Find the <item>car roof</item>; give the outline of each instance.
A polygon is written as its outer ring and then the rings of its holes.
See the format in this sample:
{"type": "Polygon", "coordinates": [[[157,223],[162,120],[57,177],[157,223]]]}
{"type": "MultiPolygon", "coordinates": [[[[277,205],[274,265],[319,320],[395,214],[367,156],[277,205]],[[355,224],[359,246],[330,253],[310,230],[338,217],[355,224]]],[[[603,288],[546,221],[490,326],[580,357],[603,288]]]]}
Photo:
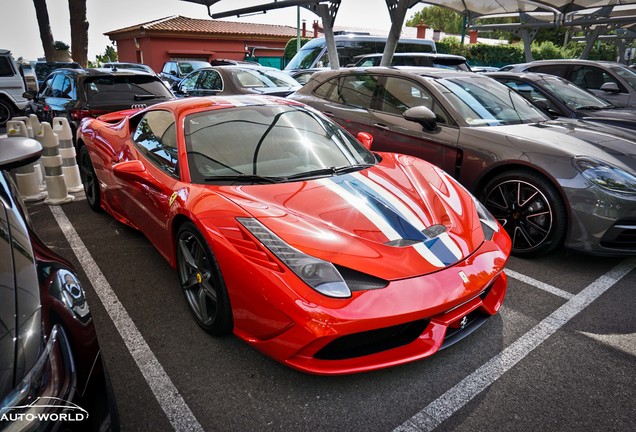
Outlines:
{"type": "Polygon", "coordinates": [[[512,77],[521,79],[525,79],[529,81],[536,81],[540,79],[545,80],[551,80],[568,81],[563,78],[555,75],[544,73],[533,72],[525,71],[497,71],[493,72],[488,72],[483,74],[483,75],[495,78],[500,77],[512,77]]]}
{"type": "Polygon", "coordinates": [[[480,75],[467,71],[458,71],[450,69],[430,67],[406,66],[390,66],[386,67],[380,66],[375,66],[371,67],[363,67],[343,68],[336,70],[328,70],[315,72],[320,76],[361,73],[365,72],[386,74],[399,76],[400,75],[411,75],[426,76],[434,78],[459,77],[471,77],[469,78],[479,77],[480,75]]]}
{"type": "MultiPolygon", "coordinates": [[[[426,57],[439,58],[458,59],[465,60],[465,57],[458,55],[427,52],[397,52],[393,54],[393,57],[426,57]]],[[[357,61],[364,58],[371,58],[382,57],[384,53],[373,53],[369,54],[365,54],[357,55],[352,58],[357,61]]]]}

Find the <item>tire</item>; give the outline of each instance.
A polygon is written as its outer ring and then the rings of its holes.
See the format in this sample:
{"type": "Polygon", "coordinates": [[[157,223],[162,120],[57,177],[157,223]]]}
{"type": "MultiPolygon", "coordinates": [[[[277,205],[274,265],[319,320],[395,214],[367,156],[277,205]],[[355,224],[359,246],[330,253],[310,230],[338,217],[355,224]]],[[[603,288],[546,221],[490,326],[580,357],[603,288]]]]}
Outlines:
{"type": "Polygon", "coordinates": [[[87,202],[89,206],[93,211],[100,212],[101,210],[101,193],[98,180],[88,151],[84,144],[80,149],[78,158],[79,162],[80,175],[86,197],[87,202]]]}
{"type": "Polygon", "coordinates": [[[532,257],[549,253],[562,244],[567,231],[567,222],[566,207],[556,187],[545,178],[539,174],[529,170],[515,170],[499,174],[488,182],[481,195],[481,201],[506,230],[512,240],[512,254],[521,257],[532,257]]]}
{"type": "Polygon", "coordinates": [[[15,109],[11,103],[4,99],[0,98],[0,127],[5,127],[8,120],[9,120],[13,117],[15,113],[15,109]]]}
{"type": "Polygon", "coordinates": [[[198,324],[207,332],[218,336],[232,333],[233,323],[230,301],[220,269],[207,243],[195,225],[190,222],[186,222],[179,228],[176,239],[177,267],[180,283],[191,312],[198,324]]]}

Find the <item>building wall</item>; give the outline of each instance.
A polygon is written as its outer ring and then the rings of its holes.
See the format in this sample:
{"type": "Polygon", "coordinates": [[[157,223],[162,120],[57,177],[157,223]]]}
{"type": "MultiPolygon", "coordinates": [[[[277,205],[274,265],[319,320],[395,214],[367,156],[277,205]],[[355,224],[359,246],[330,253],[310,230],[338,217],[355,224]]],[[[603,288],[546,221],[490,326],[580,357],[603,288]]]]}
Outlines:
{"type": "Polygon", "coordinates": [[[255,51],[255,56],[266,57],[282,57],[287,40],[256,39],[204,38],[147,35],[136,37],[130,35],[117,40],[116,43],[119,61],[126,62],[139,62],[147,64],[156,72],[160,72],[165,62],[173,58],[195,58],[203,60],[224,59],[243,60],[253,47],[257,47],[255,51]],[[265,49],[261,47],[273,48],[275,49],[265,49]]]}

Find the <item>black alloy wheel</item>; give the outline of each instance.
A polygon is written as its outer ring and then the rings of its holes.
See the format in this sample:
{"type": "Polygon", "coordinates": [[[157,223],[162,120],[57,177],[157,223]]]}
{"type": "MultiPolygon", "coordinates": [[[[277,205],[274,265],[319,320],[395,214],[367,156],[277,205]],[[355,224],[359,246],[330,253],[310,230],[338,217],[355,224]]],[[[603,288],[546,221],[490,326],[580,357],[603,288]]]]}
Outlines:
{"type": "Polygon", "coordinates": [[[14,114],[14,110],[11,104],[7,101],[1,98],[0,99],[0,127],[5,127],[7,122],[12,118],[14,114]]]}
{"type": "Polygon", "coordinates": [[[190,221],[182,225],[178,231],[176,244],[177,260],[177,267],[180,283],[191,311],[198,324],[209,333],[216,335],[222,335],[230,333],[233,328],[232,314],[229,299],[219,267],[201,233],[190,221]]]}
{"type": "Polygon", "coordinates": [[[512,254],[521,257],[527,257],[543,255],[553,250],[563,242],[566,232],[566,209],[560,195],[554,186],[542,176],[529,170],[516,170],[497,175],[485,187],[481,198],[482,202],[504,228],[512,239],[512,254]]]}
{"type": "Polygon", "coordinates": [[[79,152],[79,163],[80,175],[87,201],[88,204],[91,209],[98,212],[101,211],[101,192],[99,186],[99,184],[88,150],[85,145],[82,145],[79,152]]]}

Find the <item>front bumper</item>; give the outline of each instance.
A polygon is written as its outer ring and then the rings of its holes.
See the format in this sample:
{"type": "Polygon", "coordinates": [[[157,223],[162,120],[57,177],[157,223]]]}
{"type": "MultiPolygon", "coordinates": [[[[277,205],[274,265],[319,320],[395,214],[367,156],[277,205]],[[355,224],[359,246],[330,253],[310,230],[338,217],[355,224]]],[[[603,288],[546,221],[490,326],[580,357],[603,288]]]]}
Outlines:
{"type": "Polygon", "coordinates": [[[391,282],[386,288],[353,293],[352,299],[328,301],[320,305],[297,300],[293,311],[288,307],[283,309],[292,321],[284,330],[265,339],[252,337],[235,327],[235,334],[262,352],[295,369],[314,374],[329,375],[348,374],[379,369],[410,362],[427,357],[467,336],[501,308],[508,282],[502,270],[507,260],[510,242],[506,235],[504,248],[494,242],[485,242],[479,250],[463,261],[433,274],[391,282]]]}

